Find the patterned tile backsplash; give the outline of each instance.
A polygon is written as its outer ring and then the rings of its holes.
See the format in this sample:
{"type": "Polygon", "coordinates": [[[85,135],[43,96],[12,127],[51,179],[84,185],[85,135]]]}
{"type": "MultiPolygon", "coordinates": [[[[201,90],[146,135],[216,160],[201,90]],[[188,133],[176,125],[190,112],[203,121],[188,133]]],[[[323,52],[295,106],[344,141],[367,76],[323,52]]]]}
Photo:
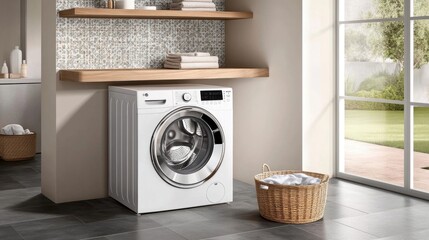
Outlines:
{"type": "MultiPolygon", "coordinates": [[[[220,65],[224,67],[225,57],[225,26],[224,21],[194,20],[166,20],[134,19],[83,19],[61,18],[57,17],[57,69],[99,69],[122,68],[162,68],[165,55],[169,52],[189,52],[196,51],[209,52],[213,55],[219,56],[220,65]]],[[[79,7],[100,7],[102,0],[57,0],[57,10],[79,7]]],[[[159,6],[163,9],[167,9],[172,0],[136,0],[136,8],[147,5],[154,5],[159,6]]],[[[224,0],[214,0],[218,10],[224,10],[224,0]]]]}

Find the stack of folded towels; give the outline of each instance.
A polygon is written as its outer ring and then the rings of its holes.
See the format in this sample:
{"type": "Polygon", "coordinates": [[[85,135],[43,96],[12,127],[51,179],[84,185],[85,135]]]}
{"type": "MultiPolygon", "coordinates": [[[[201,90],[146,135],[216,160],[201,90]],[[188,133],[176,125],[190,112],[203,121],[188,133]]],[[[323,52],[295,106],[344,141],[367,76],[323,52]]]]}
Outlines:
{"type": "Polygon", "coordinates": [[[219,68],[219,62],[218,64],[219,58],[216,56],[211,56],[210,53],[200,52],[196,52],[192,53],[180,53],[168,54],[164,63],[164,68],[179,69],[191,69],[212,68],[219,68]]]}
{"type": "Polygon", "coordinates": [[[216,6],[213,2],[212,0],[173,0],[173,1],[170,6],[171,11],[172,10],[193,11],[216,11],[216,6]]]}

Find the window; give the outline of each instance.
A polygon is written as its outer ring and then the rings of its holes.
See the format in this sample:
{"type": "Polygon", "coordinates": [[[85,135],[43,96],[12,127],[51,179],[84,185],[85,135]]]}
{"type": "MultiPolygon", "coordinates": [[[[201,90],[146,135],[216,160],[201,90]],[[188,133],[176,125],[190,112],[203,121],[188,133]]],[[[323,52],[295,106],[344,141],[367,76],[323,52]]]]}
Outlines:
{"type": "Polygon", "coordinates": [[[429,0],[337,0],[337,23],[338,111],[338,141],[337,176],[383,187],[402,192],[429,198],[429,170],[429,0]]]}

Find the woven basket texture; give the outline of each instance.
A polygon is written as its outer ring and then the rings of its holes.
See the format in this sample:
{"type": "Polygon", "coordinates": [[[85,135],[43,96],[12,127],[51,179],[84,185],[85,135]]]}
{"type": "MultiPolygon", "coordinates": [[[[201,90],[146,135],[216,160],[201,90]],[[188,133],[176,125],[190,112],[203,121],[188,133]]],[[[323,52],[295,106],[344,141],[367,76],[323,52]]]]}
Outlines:
{"type": "Polygon", "coordinates": [[[262,173],[255,176],[255,183],[258,203],[261,216],[269,220],[277,222],[295,224],[303,224],[317,221],[323,219],[327,196],[329,177],[329,175],[311,172],[286,170],[278,171],[270,171],[268,165],[264,165],[262,173]],[[302,186],[293,186],[273,184],[269,184],[261,181],[266,178],[275,175],[283,175],[292,174],[294,173],[304,173],[310,176],[321,179],[321,184],[302,186]],[[268,172],[264,170],[264,167],[268,168],[268,172]]]}
{"type": "Polygon", "coordinates": [[[22,135],[0,135],[0,158],[6,161],[15,161],[32,159],[36,153],[36,134],[22,135]]]}

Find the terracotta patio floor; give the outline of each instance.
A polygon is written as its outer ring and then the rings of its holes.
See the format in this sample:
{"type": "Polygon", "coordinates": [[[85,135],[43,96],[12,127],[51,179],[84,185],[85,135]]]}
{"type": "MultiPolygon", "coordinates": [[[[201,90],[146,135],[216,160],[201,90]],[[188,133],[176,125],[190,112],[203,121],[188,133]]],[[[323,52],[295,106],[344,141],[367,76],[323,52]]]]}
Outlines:
{"type": "MultiPolygon", "coordinates": [[[[403,186],[404,172],[404,150],[400,149],[362,142],[350,140],[345,140],[345,173],[385,182],[396,185],[403,186]]],[[[429,170],[421,169],[424,167],[429,167],[429,154],[414,152],[414,189],[429,192],[429,170]]]]}

